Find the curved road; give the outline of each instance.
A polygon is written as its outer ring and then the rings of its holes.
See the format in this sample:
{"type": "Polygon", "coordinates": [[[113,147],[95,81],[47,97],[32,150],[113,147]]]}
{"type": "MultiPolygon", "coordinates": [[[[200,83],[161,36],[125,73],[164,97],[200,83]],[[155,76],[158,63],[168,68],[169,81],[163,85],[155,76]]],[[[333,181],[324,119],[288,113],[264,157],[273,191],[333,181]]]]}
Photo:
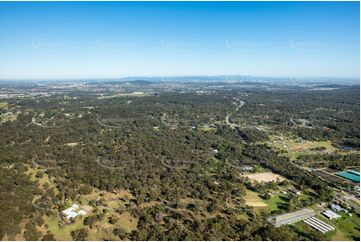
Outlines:
{"type": "MultiPolygon", "coordinates": [[[[231,127],[233,129],[237,128],[238,127],[240,126],[236,124],[231,122],[230,121],[229,119],[231,114],[228,114],[225,119],[227,125],[231,127]]],[[[244,106],[245,102],[242,100],[237,99],[238,102],[239,100],[239,104],[236,108],[235,112],[238,112],[241,107],[244,106]]]]}

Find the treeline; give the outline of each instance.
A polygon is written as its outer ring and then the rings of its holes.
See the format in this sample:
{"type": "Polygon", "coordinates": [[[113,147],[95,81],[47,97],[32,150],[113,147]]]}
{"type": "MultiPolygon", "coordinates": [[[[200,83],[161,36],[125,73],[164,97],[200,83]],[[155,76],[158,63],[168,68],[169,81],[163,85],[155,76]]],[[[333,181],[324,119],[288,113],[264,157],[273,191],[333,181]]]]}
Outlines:
{"type": "Polygon", "coordinates": [[[26,240],[36,240],[41,237],[34,226],[41,224],[42,222],[37,213],[32,203],[32,201],[35,195],[42,195],[36,183],[29,180],[29,177],[24,174],[27,168],[20,164],[8,164],[0,163],[0,212],[1,216],[0,223],[0,239],[15,240],[15,236],[21,233],[24,225],[25,230],[23,235],[26,240]]]}
{"type": "Polygon", "coordinates": [[[360,155],[357,153],[352,153],[350,154],[317,154],[299,155],[297,159],[306,163],[309,163],[322,161],[322,166],[327,166],[334,169],[340,170],[344,170],[346,167],[351,166],[360,166],[360,155]]]}

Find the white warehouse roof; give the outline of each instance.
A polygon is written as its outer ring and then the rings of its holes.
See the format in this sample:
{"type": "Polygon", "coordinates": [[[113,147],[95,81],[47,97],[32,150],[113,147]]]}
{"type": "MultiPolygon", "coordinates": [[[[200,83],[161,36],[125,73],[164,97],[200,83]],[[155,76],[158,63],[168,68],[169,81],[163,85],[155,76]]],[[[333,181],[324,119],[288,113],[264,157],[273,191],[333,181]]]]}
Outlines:
{"type": "Polygon", "coordinates": [[[337,219],[341,217],[341,216],[337,214],[330,210],[325,210],[327,211],[323,211],[322,214],[326,216],[327,218],[332,219],[337,219]]]}

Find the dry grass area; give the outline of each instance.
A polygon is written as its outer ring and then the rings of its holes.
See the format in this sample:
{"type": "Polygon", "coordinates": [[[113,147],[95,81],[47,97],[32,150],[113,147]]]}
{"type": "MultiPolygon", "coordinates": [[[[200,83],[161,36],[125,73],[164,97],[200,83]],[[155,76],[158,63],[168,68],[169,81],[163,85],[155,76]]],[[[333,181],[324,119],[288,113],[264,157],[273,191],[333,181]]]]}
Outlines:
{"type": "Polygon", "coordinates": [[[120,198],[132,199],[134,198],[132,194],[129,192],[125,190],[114,190],[113,192],[101,191],[97,189],[93,189],[93,191],[89,194],[81,196],[84,197],[82,198],[88,201],[102,198],[108,203],[110,203],[112,201],[119,201],[120,198]]]}
{"type": "Polygon", "coordinates": [[[302,143],[298,143],[294,142],[290,149],[291,152],[300,152],[305,151],[310,149],[321,148],[325,148],[327,151],[332,152],[336,151],[336,148],[332,146],[332,145],[331,141],[317,141],[319,142],[311,141],[305,141],[302,143]]]}
{"type": "Polygon", "coordinates": [[[241,176],[249,178],[252,182],[280,182],[284,180],[285,180],[285,178],[277,174],[270,172],[264,172],[262,173],[247,174],[241,176]]]}
{"type": "MultiPolygon", "coordinates": [[[[138,220],[128,212],[124,212],[120,214],[116,213],[114,209],[116,208],[125,207],[125,203],[121,199],[129,200],[134,198],[131,193],[125,190],[115,190],[111,192],[94,189],[89,195],[83,195],[79,201],[73,201],[70,203],[77,203],[81,202],[81,209],[87,211],[87,215],[77,217],[74,223],[68,224],[61,223],[61,219],[57,213],[49,217],[44,214],[43,218],[45,222],[42,226],[37,226],[37,230],[44,235],[49,231],[54,234],[56,240],[72,240],[71,231],[78,229],[85,228],[87,229],[89,234],[87,238],[89,240],[99,241],[106,240],[119,240],[119,238],[113,234],[113,228],[121,228],[130,233],[137,228],[138,220]],[[94,224],[93,229],[83,224],[84,217],[94,215],[94,206],[88,205],[90,200],[98,200],[103,198],[104,202],[104,206],[102,205],[96,206],[98,213],[104,209],[108,210],[107,211],[103,220],[94,224]],[[110,217],[116,218],[117,220],[116,224],[111,224],[107,222],[110,217]]],[[[47,183],[50,188],[54,188],[55,193],[58,193],[55,182],[45,173],[43,169],[35,168],[28,166],[28,170],[24,173],[29,176],[30,180],[35,181],[38,183],[40,189],[45,191],[44,187],[47,183]],[[43,176],[37,179],[36,174],[39,172],[44,172],[43,176]]],[[[24,240],[22,235],[23,231],[20,235],[15,238],[17,240],[24,240]]],[[[34,201],[39,197],[41,196],[35,196],[34,201]]]]}
{"type": "Polygon", "coordinates": [[[252,191],[248,190],[246,190],[245,203],[247,205],[253,207],[267,207],[268,205],[264,202],[262,200],[258,195],[258,194],[252,191]]]}
{"type": "MultiPolygon", "coordinates": [[[[113,234],[114,228],[121,228],[130,233],[137,228],[138,220],[128,212],[124,212],[119,214],[114,211],[114,208],[124,207],[124,203],[120,200],[121,198],[132,199],[133,197],[128,191],[122,190],[117,190],[112,192],[102,191],[95,189],[90,194],[82,196],[82,203],[81,208],[89,213],[84,216],[80,216],[76,218],[74,223],[66,225],[59,226],[60,216],[54,216],[50,217],[44,216],[45,224],[47,224],[48,228],[55,236],[56,240],[72,240],[71,231],[78,229],[85,228],[88,230],[88,235],[87,240],[99,241],[108,240],[119,240],[119,238],[113,234]],[[91,200],[98,200],[102,198],[104,201],[105,205],[96,206],[98,213],[104,209],[108,209],[103,220],[95,223],[92,228],[83,224],[84,217],[90,216],[94,215],[94,207],[86,204],[91,200]],[[111,216],[117,219],[117,221],[114,225],[107,222],[111,216]]],[[[44,234],[46,230],[43,228],[37,229],[44,234]]]]}
{"type": "Polygon", "coordinates": [[[37,181],[38,185],[41,190],[45,191],[45,185],[48,184],[49,188],[54,190],[55,194],[58,194],[58,191],[55,183],[54,178],[50,178],[48,174],[45,173],[45,169],[35,168],[28,166],[28,170],[24,173],[29,176],[31,181],[37,181]],[[41,178],[37,178],[36,175],[39,172],[43,172],[43,176],[41,178]]]}
{"type": "Polygon", "coordinates": [[[22,113],[19,111],[15,112],[8,112],[0,115],[0,122],[2,123],[7,122],[11,122],[17,120],[18,116],[22,113]]]}
{"type": "Polygon", "coordinates": [[[320,154],[327,153],[329,154],[334,153],[348,153],[353,151],[349,151],[345,152],[333,146],[331,140],[323,141],[311,141],[303,140],[299,138],[295,137],[282,136],[282,135],[278,136],[272,135],[268,137],[271,139],[266,143],[274,148],[275,148],[285,153],[286,156],[293,160],[296,159],[300,155],[320,154]]]}
{"type": "Polygon", "coordinates": [[[116,225],[122,228],[127,232],[129,233],[132,231],[137,229],[137,225],[138,223],[137,219],[132,216],[129,212],[125,212],[118,216],[119,219],[116,225]]]}

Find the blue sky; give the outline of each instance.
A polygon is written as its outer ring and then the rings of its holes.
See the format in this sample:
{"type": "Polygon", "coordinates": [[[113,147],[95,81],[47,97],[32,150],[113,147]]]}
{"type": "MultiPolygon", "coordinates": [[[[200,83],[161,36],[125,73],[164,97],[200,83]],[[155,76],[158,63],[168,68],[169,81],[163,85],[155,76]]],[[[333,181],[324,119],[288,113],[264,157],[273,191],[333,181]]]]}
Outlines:
{"type": "Polygon", "coordinates": [[[359,77],[360,39],[359,2],[129,2],[62,2],[22,2],[0,2],[0,79],[56,79],[89,78],[112,78],[128,76],[225,75],[244,75],[306,77],[316,76],[337,77],[359,77]]]}

